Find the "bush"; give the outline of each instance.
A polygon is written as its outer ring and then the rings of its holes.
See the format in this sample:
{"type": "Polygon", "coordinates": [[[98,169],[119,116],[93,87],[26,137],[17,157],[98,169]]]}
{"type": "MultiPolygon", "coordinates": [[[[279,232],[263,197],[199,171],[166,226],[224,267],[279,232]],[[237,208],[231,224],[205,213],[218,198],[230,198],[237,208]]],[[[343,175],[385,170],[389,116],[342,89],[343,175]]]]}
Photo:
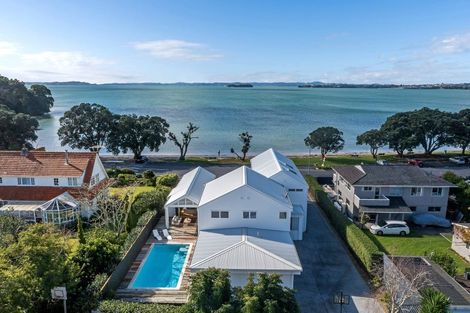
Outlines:
{"type": "Polygon", "coordinates": [[[338,233],[348,245],[369,273],[372,272],[374,263],[380,252],[379,248],[377,246],[363,231],[336,209],[318,182],[312,176],[307,176],[307,181],[315,197],[318,204],[328,217],[332,225],[338,233]]]}
{"type": "Polygon", "coordinates": [[[140,193],[136,198],[133,203],[130,210],[127,222],[127,226],[129,230],[136,226],[137,221],[142,214],[148,211],[153,211],[157,213],[163,213],[163,207],[166,201],[166,198],[168,194],[166,190],[160,188],[153,191],[140,193]]]}
{"type": "Polygon", "coordinates": [[[105,300],[100,303],[98,309],[101,313],[181,313],[188,312],[185,310],[185,306],[170,305],[151,303],[144,303],[128,302],[120,300],[105,300]]]}
{"type": "Polygon", "coordinates": [[[143,172],[143,177],[147,179],[153,179],[155,176],[154,172],[150,170],[147,170],[143,172]]]}
{"type": "Polygon", "coordinates": [[[174,187],[177,185],[179,179],[176,173],[170,173],[168,174],[162,175],[157,177],[156,181],[157,185],[165,186],[173,188],[174,187]]]}
{"type": "Polygon", "coordinates": [[[425,288],[421,293],[422,299],[419,310],[419,313],[442,313],[449,312],[450,301],[448,297],[441,292],[432,288],[425,288]]]}
{"type": "Polygon", "coordinates": [[[448,254],[443,252],[434,252],[434,251],[429,253],[427,252],[424,254],[427,256],[434,262],[440,266],[443,270],[453,277],[456,275],[457,270],[457,266],[456,262],[454,258],[448,254]]]}
{"type": "Polygon", "coordinates": [[[135,173],[133,170],[124,168],[125,169],[113,168],[107,168],[106,171],[109,177],[114,178],[118,176],[120,174],[129,174],[134,175],[135,173]]]}
{"type": "Polygon", "coordinates": [[[148,222],[155,214],[155,212],[151,211],[149,211],[141,215],[137,222],[135,227],[129,232],[121,248],[121,259],[125,255],[145,226],[148,222]]]}
{"type": "Polygon", "coordinates": [[[122,174],[118,174],[117,179],[117,184],[120,186],[124,186],[129,185],[136,182],[137,181],[137,177],[133,174],[126,174],[120,173],[122,174]]]}

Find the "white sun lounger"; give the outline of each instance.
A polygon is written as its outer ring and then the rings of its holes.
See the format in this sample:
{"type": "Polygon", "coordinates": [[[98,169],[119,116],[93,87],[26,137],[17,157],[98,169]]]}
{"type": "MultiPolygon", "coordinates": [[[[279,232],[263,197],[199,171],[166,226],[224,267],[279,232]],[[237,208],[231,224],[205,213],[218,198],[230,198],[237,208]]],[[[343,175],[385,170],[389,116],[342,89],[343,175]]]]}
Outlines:
{"type": "Polygon", "coordinates": [[[168,239],[166,240],[172,240],[172,237],[169,233],[167,229],[163,229],[162,231],[163,235],[168,239]]]}
{"type": "Polygon", "coordinates": [[[154,229],[153,231],[153,235],[158,241],[162,241],[163,239],[160,235],[157,229],[154,229]]]}

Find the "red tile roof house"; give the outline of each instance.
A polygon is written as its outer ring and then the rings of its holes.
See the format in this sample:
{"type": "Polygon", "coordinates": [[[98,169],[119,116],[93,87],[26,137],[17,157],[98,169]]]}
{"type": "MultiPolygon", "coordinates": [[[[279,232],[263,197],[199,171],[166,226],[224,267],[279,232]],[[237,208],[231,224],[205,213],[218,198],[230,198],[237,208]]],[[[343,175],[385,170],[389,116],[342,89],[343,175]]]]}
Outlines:
{"type": "MultiPolygon", "coordinates": [[[[98,154],[94,152],[54,152],[21,150],[23,151],[0,151],[0,214],[15,214],[31,222],[47,222],[62,225],[74,221],[79,211],[82,216],[88,217],[92,214],[93,208],[83,203],[81,199],[86,197],[90,200],[104,184],[108,177],[98,154]]],[[[85,201],[92,204],[93,201],[85,201]]]]}

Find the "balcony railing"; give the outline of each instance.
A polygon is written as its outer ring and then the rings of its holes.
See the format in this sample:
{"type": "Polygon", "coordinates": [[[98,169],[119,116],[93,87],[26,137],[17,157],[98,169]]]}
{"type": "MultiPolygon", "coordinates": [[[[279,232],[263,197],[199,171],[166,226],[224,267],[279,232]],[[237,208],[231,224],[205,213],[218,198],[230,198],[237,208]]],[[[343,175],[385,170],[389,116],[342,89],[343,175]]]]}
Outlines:
{"type": "Polygon", "coordinates": [[[381,206],[386,207],[390,205],[390,199],[385,196],[381,195],[377,198],[360,198],[359,196],[355,195],[354,196],[354,203],[356,207],[365,206],[381,206]]]}

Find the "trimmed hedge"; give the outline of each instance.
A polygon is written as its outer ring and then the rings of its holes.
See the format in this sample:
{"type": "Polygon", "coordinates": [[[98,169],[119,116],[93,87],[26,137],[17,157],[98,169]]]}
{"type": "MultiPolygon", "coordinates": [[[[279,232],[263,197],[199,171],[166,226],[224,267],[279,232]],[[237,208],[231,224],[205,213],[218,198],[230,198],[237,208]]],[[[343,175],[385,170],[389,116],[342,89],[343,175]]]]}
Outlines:
{"type": "Polygon", "coordinates": [[[183,313],[187,312],[186,308],[185,306],[171,305],[151,303],[142,303],[130,302],[119,300],[105,300],[100,302],[98,309],[102,313],[183,313]]]}
{"type": "Polygon", "coordinates": [[[147,211],[140,216],[137,222],[135,227],[129,232],[122,246],[121,247],[121,257],[124,257],[127,252],[129,249],[131,247],[142,230],[148,222],[156,213],[155,211],[147,211]]]}
{"type": "Polygon", "coordinates": [[[179,180],[179,178],[177,174],[173,173],[169,173],[157,177],[156,180],[156,184],[162,186],[170,187],[172,188],[176,186],[179,180]]]}
{"type": "Polygon", "coordinates": [[[306,176],[306,179],[315,198],[318,204],[328,217],[330,222],[337,232],[348,245],[365,268],[370,273],[373,269],[374,262],[378,255],[380,255],[380,251],[376,244],[358,227],[345,216],[335,208],[333,204],[318,182],[312,176],[306,176]]]}

